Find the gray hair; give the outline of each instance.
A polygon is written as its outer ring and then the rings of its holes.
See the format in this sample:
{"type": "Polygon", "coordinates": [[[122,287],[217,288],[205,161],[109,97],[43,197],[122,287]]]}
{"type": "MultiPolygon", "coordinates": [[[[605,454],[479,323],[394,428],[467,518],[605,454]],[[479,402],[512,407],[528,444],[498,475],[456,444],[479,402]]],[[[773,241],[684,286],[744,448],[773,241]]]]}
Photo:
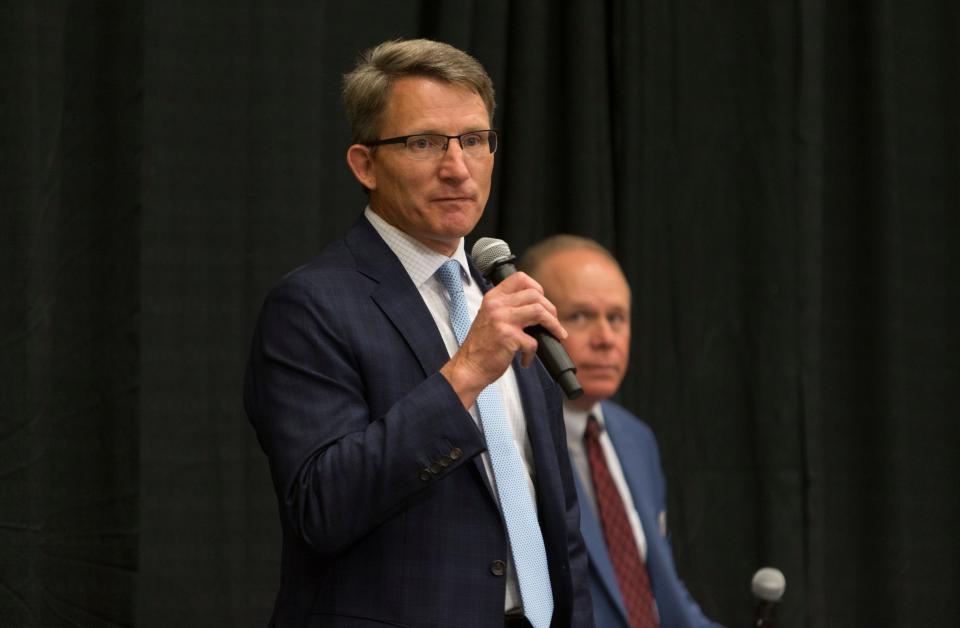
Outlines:
{"type": "Polygon", "coordinates": [[[353,70],[343,77],[342,98],[351,128],[353,143],[362,143],[378,139],[383,115],[388,103],[391,88],[398,79],[411,76],[427,77],[469,89],[477,93],[484,102],[492,125],[495,106],[495,95],[492,81],[482,66],[475,58],[451,45],[426,39],[386,41],[362,53],[353,70]]]}

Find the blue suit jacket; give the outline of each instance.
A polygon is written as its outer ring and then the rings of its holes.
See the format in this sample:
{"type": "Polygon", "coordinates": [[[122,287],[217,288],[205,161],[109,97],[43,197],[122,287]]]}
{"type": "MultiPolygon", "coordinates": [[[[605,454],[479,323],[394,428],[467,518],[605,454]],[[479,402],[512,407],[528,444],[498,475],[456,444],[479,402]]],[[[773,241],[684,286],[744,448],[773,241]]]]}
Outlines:
{"type": "MultiPolygon", "coordinates": [[[[501,568],[509,553],[504,526],[479,455],[486,447],[480,431],[438,369],[450,359],[432,317],[401,263],[363,217],[344,237],[325,248],[316,259],[285,277],[266,299],[253,340],[245,381],[245,407],[270,464],[278,500],[283,537],[281,583],[270,625],[280,627],[346,627],[385,626],[486,628],[502,625],[506,581],[501,568]]],[[[579,510],[567,452],[558,389],[540,365],[516,369],[535,463],[537,503],[555,599],[554,626],[592,626],[585,550],[579,532],[579,510]]]]}
{"type": "MultiPolygon", "coordinates": [[[[649,427],[634,415],[615,403],[607,401],[601,404],[606,429],[619,459],[645,534],[647,546],[646,563],[663,628],[675,628],[718,626],[704,616],[678,576],[665,530],[666,486],[655,438],[649,427]]],[[[581,513],[581,528],[590,560],[590,585],[597,627],[602,628],[629,628],[626,611],[606,546],[600,522],[592,507],[585,505],[581,513]]],[[[578,476],[576,482],[582,505],[588,503],[578,476]]]]}

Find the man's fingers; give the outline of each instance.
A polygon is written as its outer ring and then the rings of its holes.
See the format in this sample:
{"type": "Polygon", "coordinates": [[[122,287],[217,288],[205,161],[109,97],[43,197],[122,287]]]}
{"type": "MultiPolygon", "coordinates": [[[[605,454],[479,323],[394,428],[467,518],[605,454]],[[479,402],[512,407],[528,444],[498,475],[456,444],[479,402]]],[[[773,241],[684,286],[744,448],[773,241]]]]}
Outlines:
{"type": "Polygon", "coordinates": [[[529,367],[535,357],[538,346],[538,344],[534,338],[525,333],[523,333],[524,338],[521,342],[521,347],[520,351],[521,355],[521,364],[524,368],[529,367]]]}
{"type": "Polygon", "coordinates": [[[557,313],[555,305],[539,292],[533,289],[529,288],[522,291],[503,295],[503,304],[513,307],[519,307],[531,304],[540,304],[552,316],[556,317],[557,313]]]}
{"type": "Polygon", "coordinates": [[[568,335],[566,330],[560,323],[555,314],[540,303],[535,303],[516,308],[511,312],[514,317],[513,322],[523,329],[537,325],[541,326],[559,339],[565,339],[568,335]]]}
{"type": "Polygon", "coordinates": [[[538,282],[522,271],[519,271],[508,277],[498,284],[496,288],[506,293],[513,293],[529,289],[533,289],[541,294],[545,293],[542,287],[538,282]]]}
{"type": "Polygon", "coordinates": [[[478,376],[486,384],[500,376],[518,351],[521,355],[521,364],[525,367],[531,365],[537,349],[537,341],[523,330],[539,325],[558,338],[567,338],[567,333],[558,320],[555,306],[545,297],[541,286],[524,273],[515,273],[485,295],[479,312],[459,352],[472,365],[470,381],[478,376]]]}

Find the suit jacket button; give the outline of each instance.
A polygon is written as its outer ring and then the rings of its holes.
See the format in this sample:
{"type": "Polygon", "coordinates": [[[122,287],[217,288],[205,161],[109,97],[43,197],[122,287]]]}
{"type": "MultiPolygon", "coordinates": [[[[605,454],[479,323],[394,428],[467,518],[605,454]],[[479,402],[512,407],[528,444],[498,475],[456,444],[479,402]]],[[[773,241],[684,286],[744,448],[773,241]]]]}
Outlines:
{"type": "Polygon", "coordinates": [[[495,576],[503,576],[506,570],[506,566],[503,560],[495,560],[490,564],[490,569],[491,573],[495,576]]]}
{"type": "Polygon", "coordinates": [[[462,454],[462,450],[459,448],[455,448],[450,451],[449,457],[453,460],[456,460],[460,458],[462,454]]]}
{"type": "Polygon", "coordinates": [[[431,479],[431,475],[428,469],[424,469],[420,471],[418,476],[420,480],[424,481],[428,481],[431,479]]]}
{"type": "Polygon", "coordinates": [[[432,474],[438,474],[442,469],[441,465],[437,462],[434,462],[429,468],[429,472],[432,474]]]}
{"type": "Polygon", "coordinates": [[[448,467],[451,463],[452,461],[450,457],[448,456],[444,456],[437,461],[440,466],[444,468],[448,467]]]}

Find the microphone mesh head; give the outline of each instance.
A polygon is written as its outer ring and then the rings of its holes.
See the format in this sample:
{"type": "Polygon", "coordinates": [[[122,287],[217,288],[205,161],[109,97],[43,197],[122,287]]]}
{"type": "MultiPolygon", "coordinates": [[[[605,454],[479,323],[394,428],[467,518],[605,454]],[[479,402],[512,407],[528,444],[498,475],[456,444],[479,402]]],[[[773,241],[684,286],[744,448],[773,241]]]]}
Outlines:
{"type": "Polygon", "coordinates": [[[477,240],[473,247],[471,256],[474,262],[484,276],[498,261],[511,256],[511,251],[507,243],[499,239],[485,237],[477,240]]]}
{"type": "Polygon", "coordinates": [[[753,577],[751,584],[751,589],[754,596],[764,601],[775,602],[779,601],[785,590],[785,578],[782,572],[776,568],[766,567],[757,571],[753,577]]]}

